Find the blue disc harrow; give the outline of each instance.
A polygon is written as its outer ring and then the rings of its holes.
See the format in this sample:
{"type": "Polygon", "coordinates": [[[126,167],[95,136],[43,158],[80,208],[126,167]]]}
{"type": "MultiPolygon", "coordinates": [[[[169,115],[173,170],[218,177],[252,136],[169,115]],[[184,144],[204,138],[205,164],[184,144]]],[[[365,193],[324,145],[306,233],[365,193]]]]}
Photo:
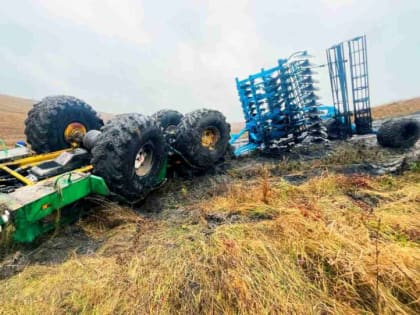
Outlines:
{"type": "Polygon", "coordinates": [[[370,99],[367,56],[366,36],[359,36],[326,49],[327,59],[327,64],[319,66],[313,65],[310,61],[311,56],[304,50],[293,54],[287,59],[280,59],[275,67],[267,70],[263,69],[259,72],[241,80],[236,77],[236,85],[245,120],[245,127],[237,134],[232,134],[230,143],[235,146],[235,155],[239,156],[247,152],[259,149],[264,151],[281,150],[301,142],[323,142],[327,139],[345,139],[355,134],[365,134],[373,132],[370,99]],[[314,79],[316,68],[328,66],[333,101],[333,105],[320,104],[317,94],[317,86],[318,81],[314,79]],[[242,137],[245,133],[249,134],[247,140],[242,137]],[[346,83],[349,77],[350,84],[346,83]]]}
{"type": "Polygon", "coordinates": [[[278,60],[278,65],[270,69],[263,69],[258,73],[254,74],[243,80],[236,79],[236,85],[246,124],[244,128],[237,134],[232,135],[230,143],[236,143],[244,134],[248,133],[248,142],[236,148],[235,155],[239,155],[256,149],[267,150],[277,150],[304,141],[312,141],[317,142],[325,140],[327,136],[320,115],[316,84],[318,82],[312,77],[317,73],[313,70],[316,66],[309,62],[311,56],[305,51],[294,53],[289,58],[278,60]]]}

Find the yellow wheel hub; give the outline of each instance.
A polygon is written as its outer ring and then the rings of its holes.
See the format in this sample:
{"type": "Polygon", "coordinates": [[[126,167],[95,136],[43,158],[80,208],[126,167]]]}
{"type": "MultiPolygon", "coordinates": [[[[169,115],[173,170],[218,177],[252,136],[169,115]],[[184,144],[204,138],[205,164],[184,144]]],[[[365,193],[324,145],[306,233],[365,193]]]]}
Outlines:
{"type": "Polygon", "coordinates": [[[210,127],[203,130],[201,137],[201,145],[212,150],[216,147],[215,146],[219,140],[220,139],[220,135],[219,131],[215,128],[214,127],[210,127]]]}
{"type": "Polygon", "coordinates": [[[88,132],[87,131],[86,127],[82,124],[78,122],[73,122],[69,124],[68,124],[64,132],[64,136],[66,141],[72,144],[72,145],[82,140],[84,135],[88,132]]]}

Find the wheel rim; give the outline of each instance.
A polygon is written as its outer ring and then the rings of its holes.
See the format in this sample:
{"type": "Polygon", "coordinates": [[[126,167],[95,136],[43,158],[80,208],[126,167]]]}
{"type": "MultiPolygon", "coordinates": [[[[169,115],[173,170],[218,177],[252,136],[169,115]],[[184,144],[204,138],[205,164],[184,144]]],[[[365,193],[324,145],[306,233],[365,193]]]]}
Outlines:
{"type": "Polygon", "coordinates": [[[135,172],[137,176],[146,176],[151,170],[153,166],[154,159],[154,155],[153,148],[152,144],[148,143],[148,144],[143,145],[138,152],[136,156],[134,164],[135,172]]]}
{"type": "Polygon", "coordinates": [[[81,123],[77,122],[73,122],[68,124],[66,128],[65,127],[64,136],[65,140],[69,143],[76,143],[81,142],[84,136],[87,132],[87,130],[85,126],[81,123]]]}
{"type": "Polygon", "coordinates": [[[176,134],[177,129],[177,125],[168,125],[170,126],[166,127],[165,131],[167,134],[171,134],[172,135],[176,134]]]}
{"type": "Polygon", "coordinates": [[[211,127],[207,127],[209,128],[204,129],[201,135],[201,142],[202,146],[207,148],[211,150],[213,150],[215,147],[220,138],[220,133],[217,128],[211,127]]]}

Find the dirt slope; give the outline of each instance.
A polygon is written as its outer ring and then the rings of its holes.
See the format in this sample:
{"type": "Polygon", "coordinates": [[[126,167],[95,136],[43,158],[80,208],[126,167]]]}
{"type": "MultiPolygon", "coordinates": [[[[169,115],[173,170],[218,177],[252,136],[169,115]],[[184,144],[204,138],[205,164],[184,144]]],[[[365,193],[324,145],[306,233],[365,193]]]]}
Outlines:
{"type": "Polygon", "coordinates": [[[375,119],[381,119],[390,117],[401,116],[407,115],[415,113],[420,112],[420,97],[416,97],[418,98],[414,98],[406,100],[402,100],[386,104],[372,108],[372,114],[375,119]]]}
{"type": "Polygon", "coordinates": [[[19,140],[24,140],[23,132],[24,128],[24,122],[26,115],[28,111],[36,101],[28,99],[4,95],[0,95],[0,139],[4,139],[9,146],[19,140]]]}

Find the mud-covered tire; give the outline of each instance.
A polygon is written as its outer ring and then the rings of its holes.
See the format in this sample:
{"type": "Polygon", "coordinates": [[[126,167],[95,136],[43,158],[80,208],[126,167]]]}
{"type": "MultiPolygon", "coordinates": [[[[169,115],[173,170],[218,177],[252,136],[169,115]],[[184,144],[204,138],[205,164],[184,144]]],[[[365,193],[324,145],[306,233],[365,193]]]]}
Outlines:
{"type": "Polygon", "coordinates": [[[173,110],[163,109],[153,114],[152,116],[157,122],[163,131],[164,131],[170,127],[176,127],[181,121],[183,117],[183,114],[175,110],[173,110]]]}
{"type": "MultiPolygon", "coordinates": [[[[95,145],[92,150],[92,158],[93,172],[104,179],[111,191],[124,197],[130,201],[137,201],[142,199],[159,184],[158,176],[164,164],[167,154],[167,146],[161,130],[155,120],[150,117],[139,114],[125,114],[116,117],[108,122],[101,130],[101,134],[98,138],[95,145]],[[142,149],[151,152],[150,168],[142,175],[138,174],[135,166],[138,155],[142,149]]],[[[146,157],[143,161],[147,161],[146,157]]]]}
{"type": "Polygon", "coordinates": [[[420,136],[420,123],[417,119],[404,118],[406,119],[390,120],[383,123],[379,129],[377,133],[377,139],[379,144],[384,147],[397,148],[407,148],[411,147],[416,143],[420,136]]]}
{"type": "Polygon", "coordinates": [[[333,140],[339,139],[340,138],[340,134],[339,129],[337,122],[334,118],[330,118],[323,122],[323,123],[326,129],[328,139],[333,140]]]}
{"type": "Polygon", "coordinates": [[[25,123],[25,133],[27,141],[35,152],[42,153],[54,151],[70,147],[70,145],[66,140],[64,135],[66,127],[70,124],[76,122],[81,123],[85,127],[87,131],[96,129],[100,129],[103,125],[103,121],[93,109],[90,105],[81,100],[71,96],[49,96],[34,105],[28,113],[25,123]]]}
{"type": "Polygon", "coordinates": [[[217,110],[201,109],[186,114],[178,126],[174,146],[187,160],[190,163],[199,168],[206,168],[213,165],[225,156],[229,144],[230,134],[230,125],[227,123],[224,115],[217,110]],[[203,144],[203,132],[212,131],[215,135],[213,143],[207,144],[203,144]]]}

